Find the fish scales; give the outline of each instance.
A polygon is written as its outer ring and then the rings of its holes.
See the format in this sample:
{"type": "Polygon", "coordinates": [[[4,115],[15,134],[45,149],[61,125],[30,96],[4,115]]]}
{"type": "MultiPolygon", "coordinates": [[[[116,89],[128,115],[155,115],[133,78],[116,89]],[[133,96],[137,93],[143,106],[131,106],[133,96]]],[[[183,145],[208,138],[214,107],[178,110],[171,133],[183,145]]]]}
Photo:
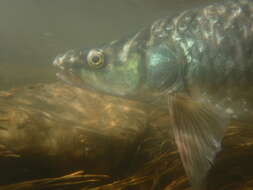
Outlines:
{"type": "Polygon", "coordinates": [[[221,143],[227,127],[233,119],[253,118],[253,5],[253,0],[228,0],[196,9],[188,10],[173,16],[163,18],[156,21],[149,27],[144,28],[132,36],[111,42],[100,47],[91,49],[71,50],[62,55],[56,57],[53,64],[61,69],[57,76],[70,84],[97,92],[148,103],[167,110],[172,122],[168,127],[172,128],[176,144],[185,170],[194,189],[199,190],[205,189],[205,179],[214,162],[217,152],[221,150],[221,143]]]}
{"type": "Polygon", "coordinates": [[[252,1],[245,1],[231,2],[229,1],[224,4],[211,5],[203,9],[184,12],[174,19],[166,18],[160,20],[154,23],[151,28],[151,37],[148,39],[147,48],[158,46],[156,44],[167,43],[171,46],[177,46],[173,49],[181,49],[181,57],[177,57],[182,63],[187,64],[187,70],[186,78],[206,86],[206,82],[215,87],[221,83],[224,85],[240,85],[240,80],[244,82],[252,83],[252,74],[251,70],[253,57],[253,29],[253,13],[252,9],[253,3],[252,1]]]}

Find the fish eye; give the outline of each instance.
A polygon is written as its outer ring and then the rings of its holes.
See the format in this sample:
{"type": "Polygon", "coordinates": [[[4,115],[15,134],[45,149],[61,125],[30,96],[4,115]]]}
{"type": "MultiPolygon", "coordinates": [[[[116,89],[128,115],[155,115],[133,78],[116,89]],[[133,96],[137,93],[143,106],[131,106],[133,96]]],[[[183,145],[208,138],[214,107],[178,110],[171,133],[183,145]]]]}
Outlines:
{"type": "Polygon", "coordinates": [[[92,49],[94,50],[90,50],[87,56],[87,62],[90,67],[95,68],[101,68],[104,64],[104,54],[102,50],[92,49]]]}

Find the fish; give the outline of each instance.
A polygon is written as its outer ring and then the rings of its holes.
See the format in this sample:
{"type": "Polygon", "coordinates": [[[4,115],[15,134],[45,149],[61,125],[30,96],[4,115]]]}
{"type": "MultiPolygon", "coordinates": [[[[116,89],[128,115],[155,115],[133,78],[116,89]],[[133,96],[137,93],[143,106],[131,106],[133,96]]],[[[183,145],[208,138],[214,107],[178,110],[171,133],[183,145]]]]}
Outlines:
{"type": "Polygon", "coordinates": [[[167,126],[172,128],[175,141],[183,166],[192,186],[196,190],[206,189],[206,178],[209,171],[213,166],[217,154],[222,148],[222,140],[231,121],[245,117],[253,117],[252,109],[253,105],[253,0],[225,0],[219,2],[196,8],[185,10],[174,15],[162,18],[155,21],[149,26],[143,28],[134,34],[102,45],[100,47],[69,50],[65,53],[57,56],[53,61],[53,65],[57,66],[60,71],[57,76],[64,81],[70,84],[97,92],[143,102],[154,105],[166,110],[172,120],[172,124],[167,126]]]}

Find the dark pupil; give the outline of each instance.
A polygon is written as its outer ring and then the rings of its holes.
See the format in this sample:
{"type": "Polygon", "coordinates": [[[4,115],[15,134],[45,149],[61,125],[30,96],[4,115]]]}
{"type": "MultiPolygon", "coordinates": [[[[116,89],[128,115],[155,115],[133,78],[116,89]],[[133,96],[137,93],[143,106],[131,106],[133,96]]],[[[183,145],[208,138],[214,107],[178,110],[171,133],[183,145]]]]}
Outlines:
{"type": "Polygon", "coordinates": [[[99,60],[100,59],[99,56],[93,56],[92,58],[92,62],[97,63],[99,60]]]}

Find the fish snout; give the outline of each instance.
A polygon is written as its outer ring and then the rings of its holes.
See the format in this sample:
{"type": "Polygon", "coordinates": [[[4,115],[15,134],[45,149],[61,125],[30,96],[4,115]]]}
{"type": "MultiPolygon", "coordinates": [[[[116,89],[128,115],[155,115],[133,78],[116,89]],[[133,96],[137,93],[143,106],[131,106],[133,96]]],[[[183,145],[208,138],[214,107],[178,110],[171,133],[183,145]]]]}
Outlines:
{"type": "Polygon", "coordinates": [[[53,62],[53,65],[61,69],[62,70],[68,69],[73,67],[74,65],[79,64],[81,63],[81,59],[80,56],[82,54],[78,52],[80,51],[70,50],[65,53],[66,54],[61,54],[57,56],[56,57],[53,62]]]}

